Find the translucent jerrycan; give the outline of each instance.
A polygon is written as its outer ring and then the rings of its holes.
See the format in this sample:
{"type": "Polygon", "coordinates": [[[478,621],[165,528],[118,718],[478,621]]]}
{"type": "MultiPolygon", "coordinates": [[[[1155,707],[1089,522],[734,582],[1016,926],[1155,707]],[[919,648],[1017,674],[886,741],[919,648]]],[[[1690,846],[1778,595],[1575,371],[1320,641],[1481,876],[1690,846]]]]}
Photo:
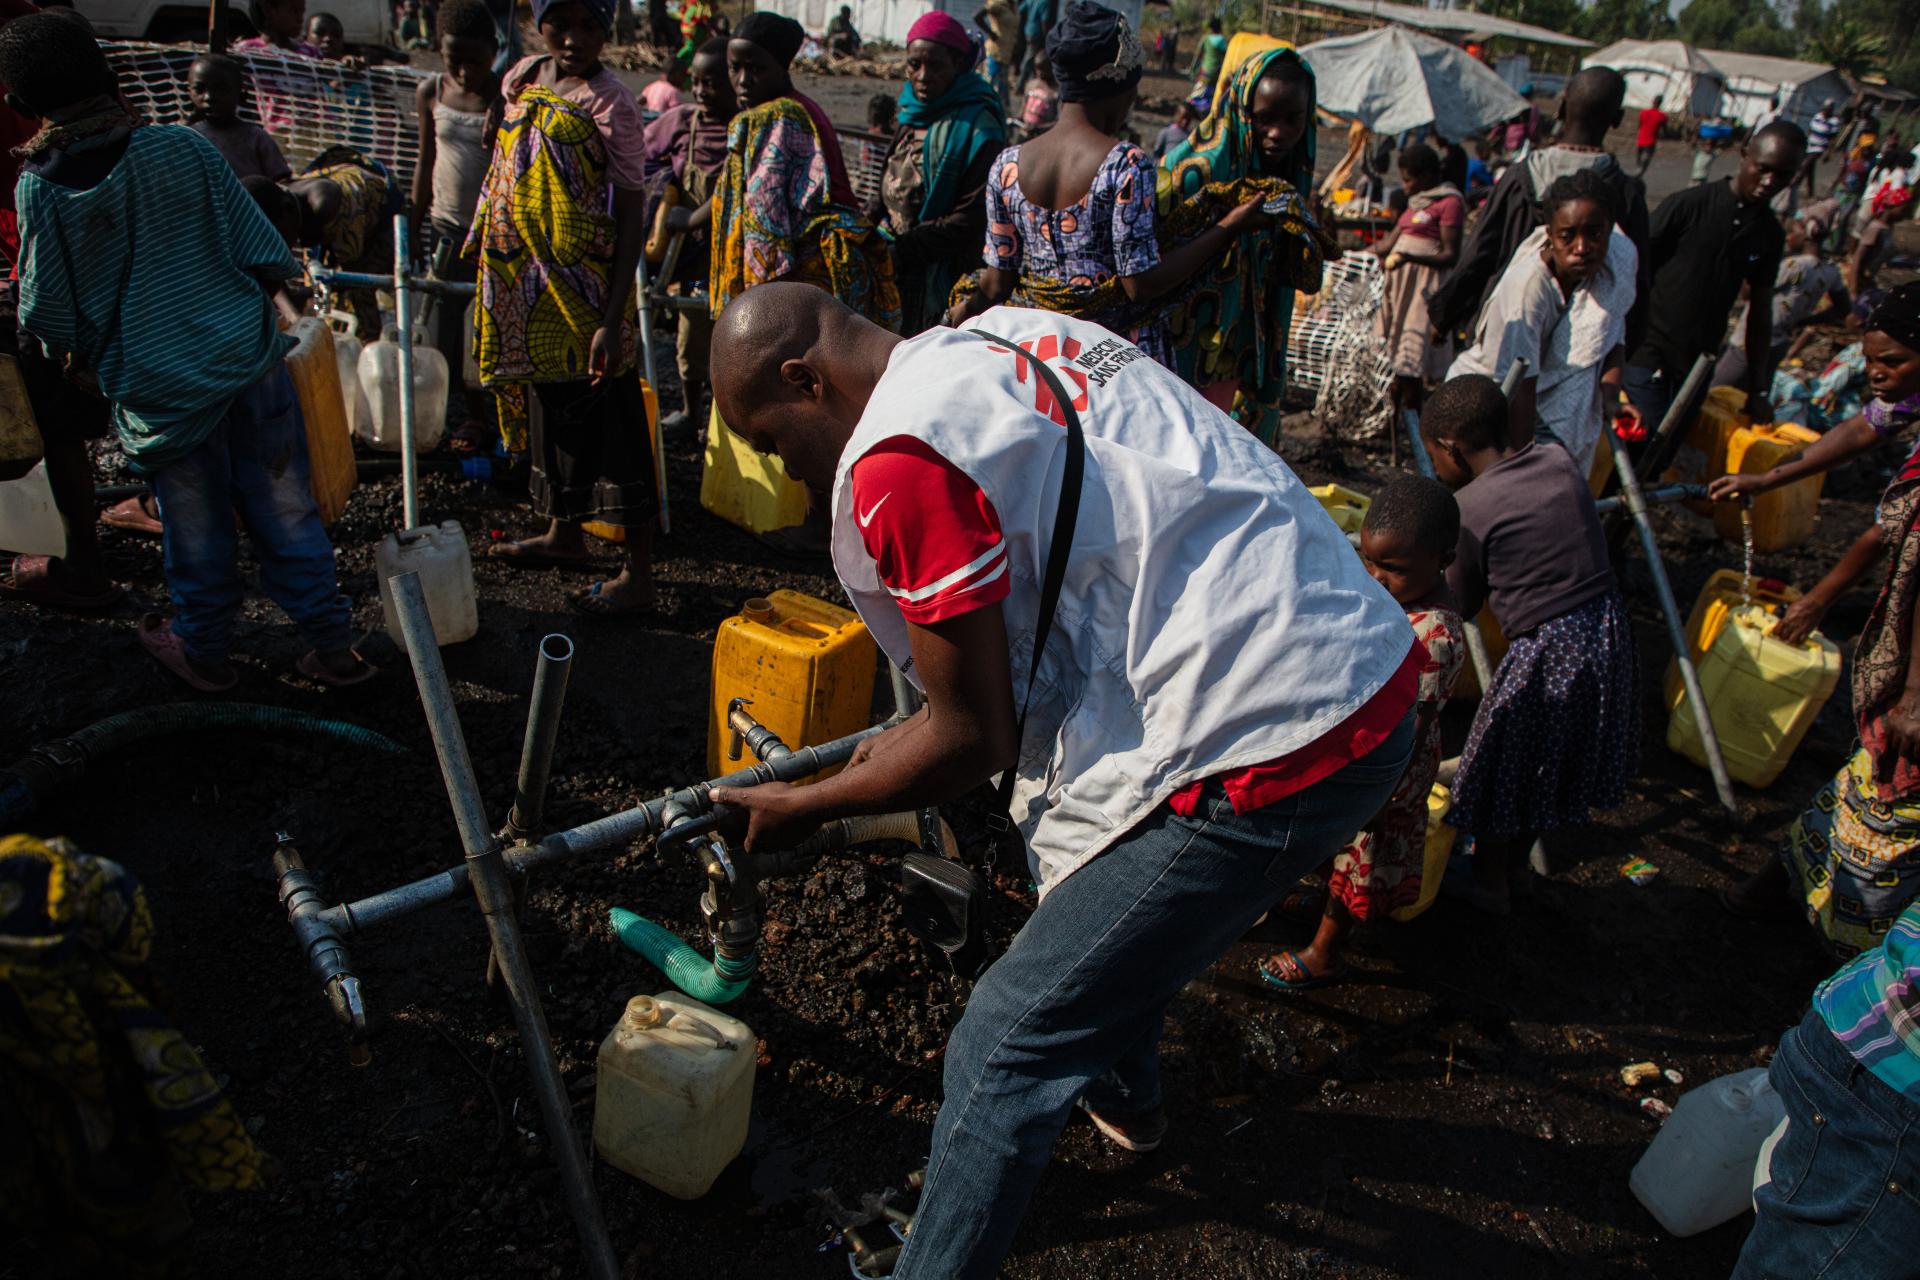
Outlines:
{"type": "Polygon", "coordinates": [[[478,631],[477,602],[470,554],[465,534],[457,522],[449,520],[437,525],[429,525],[388,534],[376,548],[376,567],[387,630],[394,643],[403,650],[407,649],[396,611],[390,577],[409,571],[417,571],[427,603],[437,645],[444,646],[472,638],[478,631]]]}
{"type": "Polygon", "coordinates": [[[693,1200],[705,1194],[723,1169],[742,1149],[747,1135],[758,1045],[747,1025],[684,995],[635,996],[598,1051],[593,1139],[596,1152],[609,1164],[674,1197],[693,1200]]]}
{"type": "MultiPolygon", "coordinates": [[[[1720,569],[1712,574],[1692,606],[1685,627],[1690,659],[1698,666],[1737,608],[1749,603],[1776,617],[1803,595],[1799,590],[1777,579],[1757,577],[1752,579],[1750,602],[1743,572],[1737,569],[1720,569]]],[[[1686,697],[1677,661],[1670,658],[1663,686],[1669,710],[1686,697]]]]}
{"type": "MultiPolygon", "coordinates": [[[[1730,776],[1752,786],[1766,787],[1779,775],[1839,681],[1842,658],[1835,644],[1816,631],[1803,643],[1794,645],[1769,634],[1776,619],[1759,605],[1735,609],[1697,667],[1701,685],[1730,776]]],[[[1704,766],[1705,754],[1691,702],[1683,698],[1671,710],[1667,739],[1669,748],[1704,766]]]]}
{"type": "Polygon", "coordinates": [[[0,482],[0,550],[26,555],[64,556],[67,549],[66,525],[55,504],[53,492],[47,476],[46,463],[38,462],[22,479],[0,482]]]}
{"type": "Polygon", "coordinates": [[[335,359],[338,369],[348,432],[358,437],[365,430],[370,414],[366,396],[360,382],[359,362],[364,346],[361,340],[352,333],[335,330],[333,334],[335,359]]]}
{"type": "MultiPolygon", "coordinates": [[[[402,449],[399,334],[390,327],[379,340],[365,347],[359,358],[359,377],[370,411],[358,434],[362,441],[375,450],[397,453],[402,449]]],[[[432,345],[415,344],[413,354],[414,419],[415,453],[428,452],[437,446],[444,432],[449,381],[446,360],[432,345]]]]}
{"type": "Polygon", "coordinates": [[[1753,1068],[1715,1079],[1684,1094],[1629,1177],[1630,1190],[1670,1234],[1689,1237],[1732,1219],[1750,1206],[1755,1162],[1767,1137],[1785,1115],[1782,1103],[1773,1090],[1765,1068],[1753,1068]]]}

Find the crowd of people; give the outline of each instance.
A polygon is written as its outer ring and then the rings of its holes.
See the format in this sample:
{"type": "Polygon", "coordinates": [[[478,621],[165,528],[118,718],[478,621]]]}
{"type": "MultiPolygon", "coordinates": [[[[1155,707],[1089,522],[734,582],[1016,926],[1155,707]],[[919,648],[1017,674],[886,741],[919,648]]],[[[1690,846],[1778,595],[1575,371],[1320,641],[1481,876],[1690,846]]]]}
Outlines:
{"type": "MultiPolygon", "coordinates": [[[[986,5],[976,30],[937,10],[913,23],[871,200],[858,201],[838,130],[791,75],[807,34],[793,19],[760,11],[723,30],[710,9],[686,7],[681,56],[639,97],[604,65],[615,0],[534,0],[541,51],[515,59],[486,0],[440,0],[430,38],[446,69],[418,84],[419,166],[406,193],[369,157],[338,147],[293,170],[267,127],[241,119],[245,65],[211,54],[191,66],[192,123],[154,126],[132,112],[83,18],[10,0],[0,46],[14,167],[4,231],[16,274],[7,335],[42,427],[68,554],[16,557],[1,590],[45,606],[101,610],[120,598],[98,556],[86,439],[110,427],[156,500],[119,516],[162,539],[171,612],[138,622],[140,644],[193,690],[231,691],[241,531],[253,541],[262,586],[306,636],[302,675],[338,687],[377,676],[353,646],[285,359],[305,304],[295,248],[342,266],[392,266],[386,211],[403,207],[441,279],[473,282],[476,384],[455,386],[455,449],[524,455],[539,533],[489,550],[525,570],[587,569],[586,524],[623,529],[620,569],[571,597],[574,610],[603,620],[651,614],[656,494],[632,284],[650,241],[683,240],[671,285],[683,403],[661,426],[771,459],[810,495],[806,522],[767,536],[786,549],[824,548],[876,640],[927,701],[826,782],[716,792],[745,813],[747,848],[784,849],[828,819],[942,804],[989,782],[1026,843],[1040,907],[977,982],[951,1043],[922,1206],[895,1275],[993,1275],[1074,1108],[1124,1149],[1151,1151],[1167,1133],[1156,1050],[1166,1004],[1270,909],[1314,921],[1312,943],[1265,958],[1255,975],[1278,994],[1340,981],[1348,936],[1422,896],[1429,791],[1441,768],[1440,720],[1483,608],[1507,638],[1452,775],[1450,822],[1472,851],[1445,890],[1467,908],[1504,916],[1533,842],[1624,803],[1641,742],[1635,638],[1594,498],[1616,425],[1658,424],[1697,360],[1710,356],[1756,422],[1773,418],[1777,367],[1809,325],[1853,315],[1871,400],[1773,472],[1716,481],[1713,497],[1736,501],[1878,448],[1920,418],[1920,285],[1877,287],[1893,225],[1911,207],[1912,155],[1823,117],[1754,128],[1730,177],[1689,187],[1655,207],[1605,144],[1624,116],[1624,78],[1599,66],[1570,79],[1551,130],[1533,108],[1500,139],[1503,170],[1477,203],[1460,146],[1406,139],[1395,160],[1404,211],[1375,250],[1387,281],[1379,321],[1399,406],[1415,410],[1438,479],[1401,476],[1375,496],[1354,551],[1279,456],[1294,294],[1316,292],[1333,242],[1316,198],[1316,80],[1308,58],[1279,46],[1230,65],[1217,21],[1197,46],[1195,98],[1150,150],[1128,133],[1148,52],[1121,16],[1094,3],[986,5]],[[1878,145],[1879,164],[1783,221],[1778,207],[1831,151],[1878,145]],[[1845,280],[1824,257],[1849,221],[1859,242],[1845,280]]],[[[1777,625],[1801,639],[1839,595],[1885,560],[1888,575],[1853,666],[1858,747],[1798,820],[1780,859],[1726,896],[1738,914],[1803,914],[1844,960],[1773,1063],[1790,1119],[1739,1275],[1757,1277],[1846,1242],[1866,1209],[1800,1193],[1862,1179],[1910,1183],[1918,1158],[1890,1136],[1919,1123],[1920,895],[1920,461],[1909,459],[1847,555],[1777,625]]],[[[325,59],[339,36],[295,0],[258,0],[259,49],[325,59]]],[[[467,352],[457,309],[436,334],[456,371],[467,352]]],[[[828,45],[860,49],[844,7],[828,45]]],[[[356,307],[363,334],[382,325],[371,296],[356,307]]]]}

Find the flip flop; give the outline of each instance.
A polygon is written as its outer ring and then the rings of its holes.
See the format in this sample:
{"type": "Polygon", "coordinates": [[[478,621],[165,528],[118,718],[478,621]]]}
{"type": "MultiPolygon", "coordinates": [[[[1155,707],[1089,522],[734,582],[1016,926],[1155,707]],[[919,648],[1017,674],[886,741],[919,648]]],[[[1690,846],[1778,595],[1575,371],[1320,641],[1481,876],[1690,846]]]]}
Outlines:
{"type": "Polygon", "coordinates": [[[577,556],[560,556],[532,547],[529,540],[515,540],[493,544],[488,550],[488,558],[502,561],[517,567],[532,569],[565,568],[590,568],[593,562],[591,556],[584,552],[577,556]]]}
{"type": "Polygon", "coordinates": [[[231,690],[240,682],[237,671],[225,682],[214,681],[200,675],[190,665],[182,642],[172,629],[171,619],[149,612],[139,620],[137,632],[140,643],[160,664],[194,689],[209,693],[221,693],[231,690]]]}
{"type": "Polygon", "coordinates": [[[475,419],[469,419],[448,436],[448,448],[457,456],[462,458],[477,457],[491,452],[498,435],[496,430],[475,419]]]}
{"type": "Polygon", "coordinates": [[[297,661],[296,668],[298,673],[317,682],[333,688],[345,688],[364,683],[378,674],[378,668],[366,660],[356,651],[350,651],[359,664],[355,672],[344,677],[329,670],[321,660],[317,650],[310,650],[297,661]]]}
{"type": "Polygon", "coordinates": [[[641,606],[637,605],[624,606],[612,604],[600,594],[605,581],[594,583],[587,591],[574,594],[568,601],[570,607],[576,612],[588,617],[615,620],[629,619],[656,614],[658,610],[657,597],[654,604],[641,606]]]}
{"type": "Polygon", "coordinates": [[[100,516],[101,522],[113,528],[146,536],[159,537],[163,535],[163,523],[145,510],[142,497],[136,496],[124,500],[106,509],[100,516]]]}
{"type": "Polygon", "coordinates": [[[1271,958],[1279,960],[1283,968],[1290,966],[1295,971],[1306,976],[1290,979],[1277,976],[1270,970],[1265,962],[1256,962],[1254,969],[1261,981],[1272,989],[1284,991],[1302,991],[1332,985],[1344,980],[1346,973],[1343,965],[1320,975],[1313,975],[1295,950],[1283,950],[1271,958]]]}
{"type": "Polygon", "coordinates": [[[51,580],[50,569],[53,557],[38,555],[21,555],[15,557],[5,579],[0,581],[0,596],[46,607],[84,613],[98,612],[111,607],[125,596],[125,587],[115,583],[109,583],[93,592],[82,592],[63,587],[51,580]]]}

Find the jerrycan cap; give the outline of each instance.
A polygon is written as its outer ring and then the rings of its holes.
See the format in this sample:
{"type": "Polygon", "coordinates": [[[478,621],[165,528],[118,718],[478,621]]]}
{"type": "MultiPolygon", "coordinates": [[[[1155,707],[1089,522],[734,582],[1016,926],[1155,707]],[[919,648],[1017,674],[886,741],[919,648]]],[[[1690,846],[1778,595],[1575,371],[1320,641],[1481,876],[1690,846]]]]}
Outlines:
{"type": "Polygon", "coordinates": [[[747,621],[764,625],[772,625],[775,618],[775,610],[771,601],[763,597],[755,597],[745,601],[742,606],[742,615],[747,621]]]}
{"type": "Polygon", "coordinates": [[[623,1024],[630,1030],[645,1030],[659,1025],[662,1020],[662,1011],[654,997],[647,995],[638,995],[629,1000],[622,1018],[623,1024]]]}

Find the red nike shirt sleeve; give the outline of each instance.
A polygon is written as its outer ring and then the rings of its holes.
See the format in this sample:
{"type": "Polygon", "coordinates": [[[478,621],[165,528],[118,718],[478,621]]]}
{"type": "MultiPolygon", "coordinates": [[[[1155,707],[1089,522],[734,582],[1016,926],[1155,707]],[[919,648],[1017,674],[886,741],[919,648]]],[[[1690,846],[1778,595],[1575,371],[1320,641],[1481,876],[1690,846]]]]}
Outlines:
{"type": "Polygon", "coordinates": [[[879,576],[909,622],[923,625],[949,619],[1003,600],[1009,593],[1007,553],[997,512],[982,490],[965,474],[922,441],[905,436],[886,439],[853,464],[851,478],[852,514],[879,576]]]}

